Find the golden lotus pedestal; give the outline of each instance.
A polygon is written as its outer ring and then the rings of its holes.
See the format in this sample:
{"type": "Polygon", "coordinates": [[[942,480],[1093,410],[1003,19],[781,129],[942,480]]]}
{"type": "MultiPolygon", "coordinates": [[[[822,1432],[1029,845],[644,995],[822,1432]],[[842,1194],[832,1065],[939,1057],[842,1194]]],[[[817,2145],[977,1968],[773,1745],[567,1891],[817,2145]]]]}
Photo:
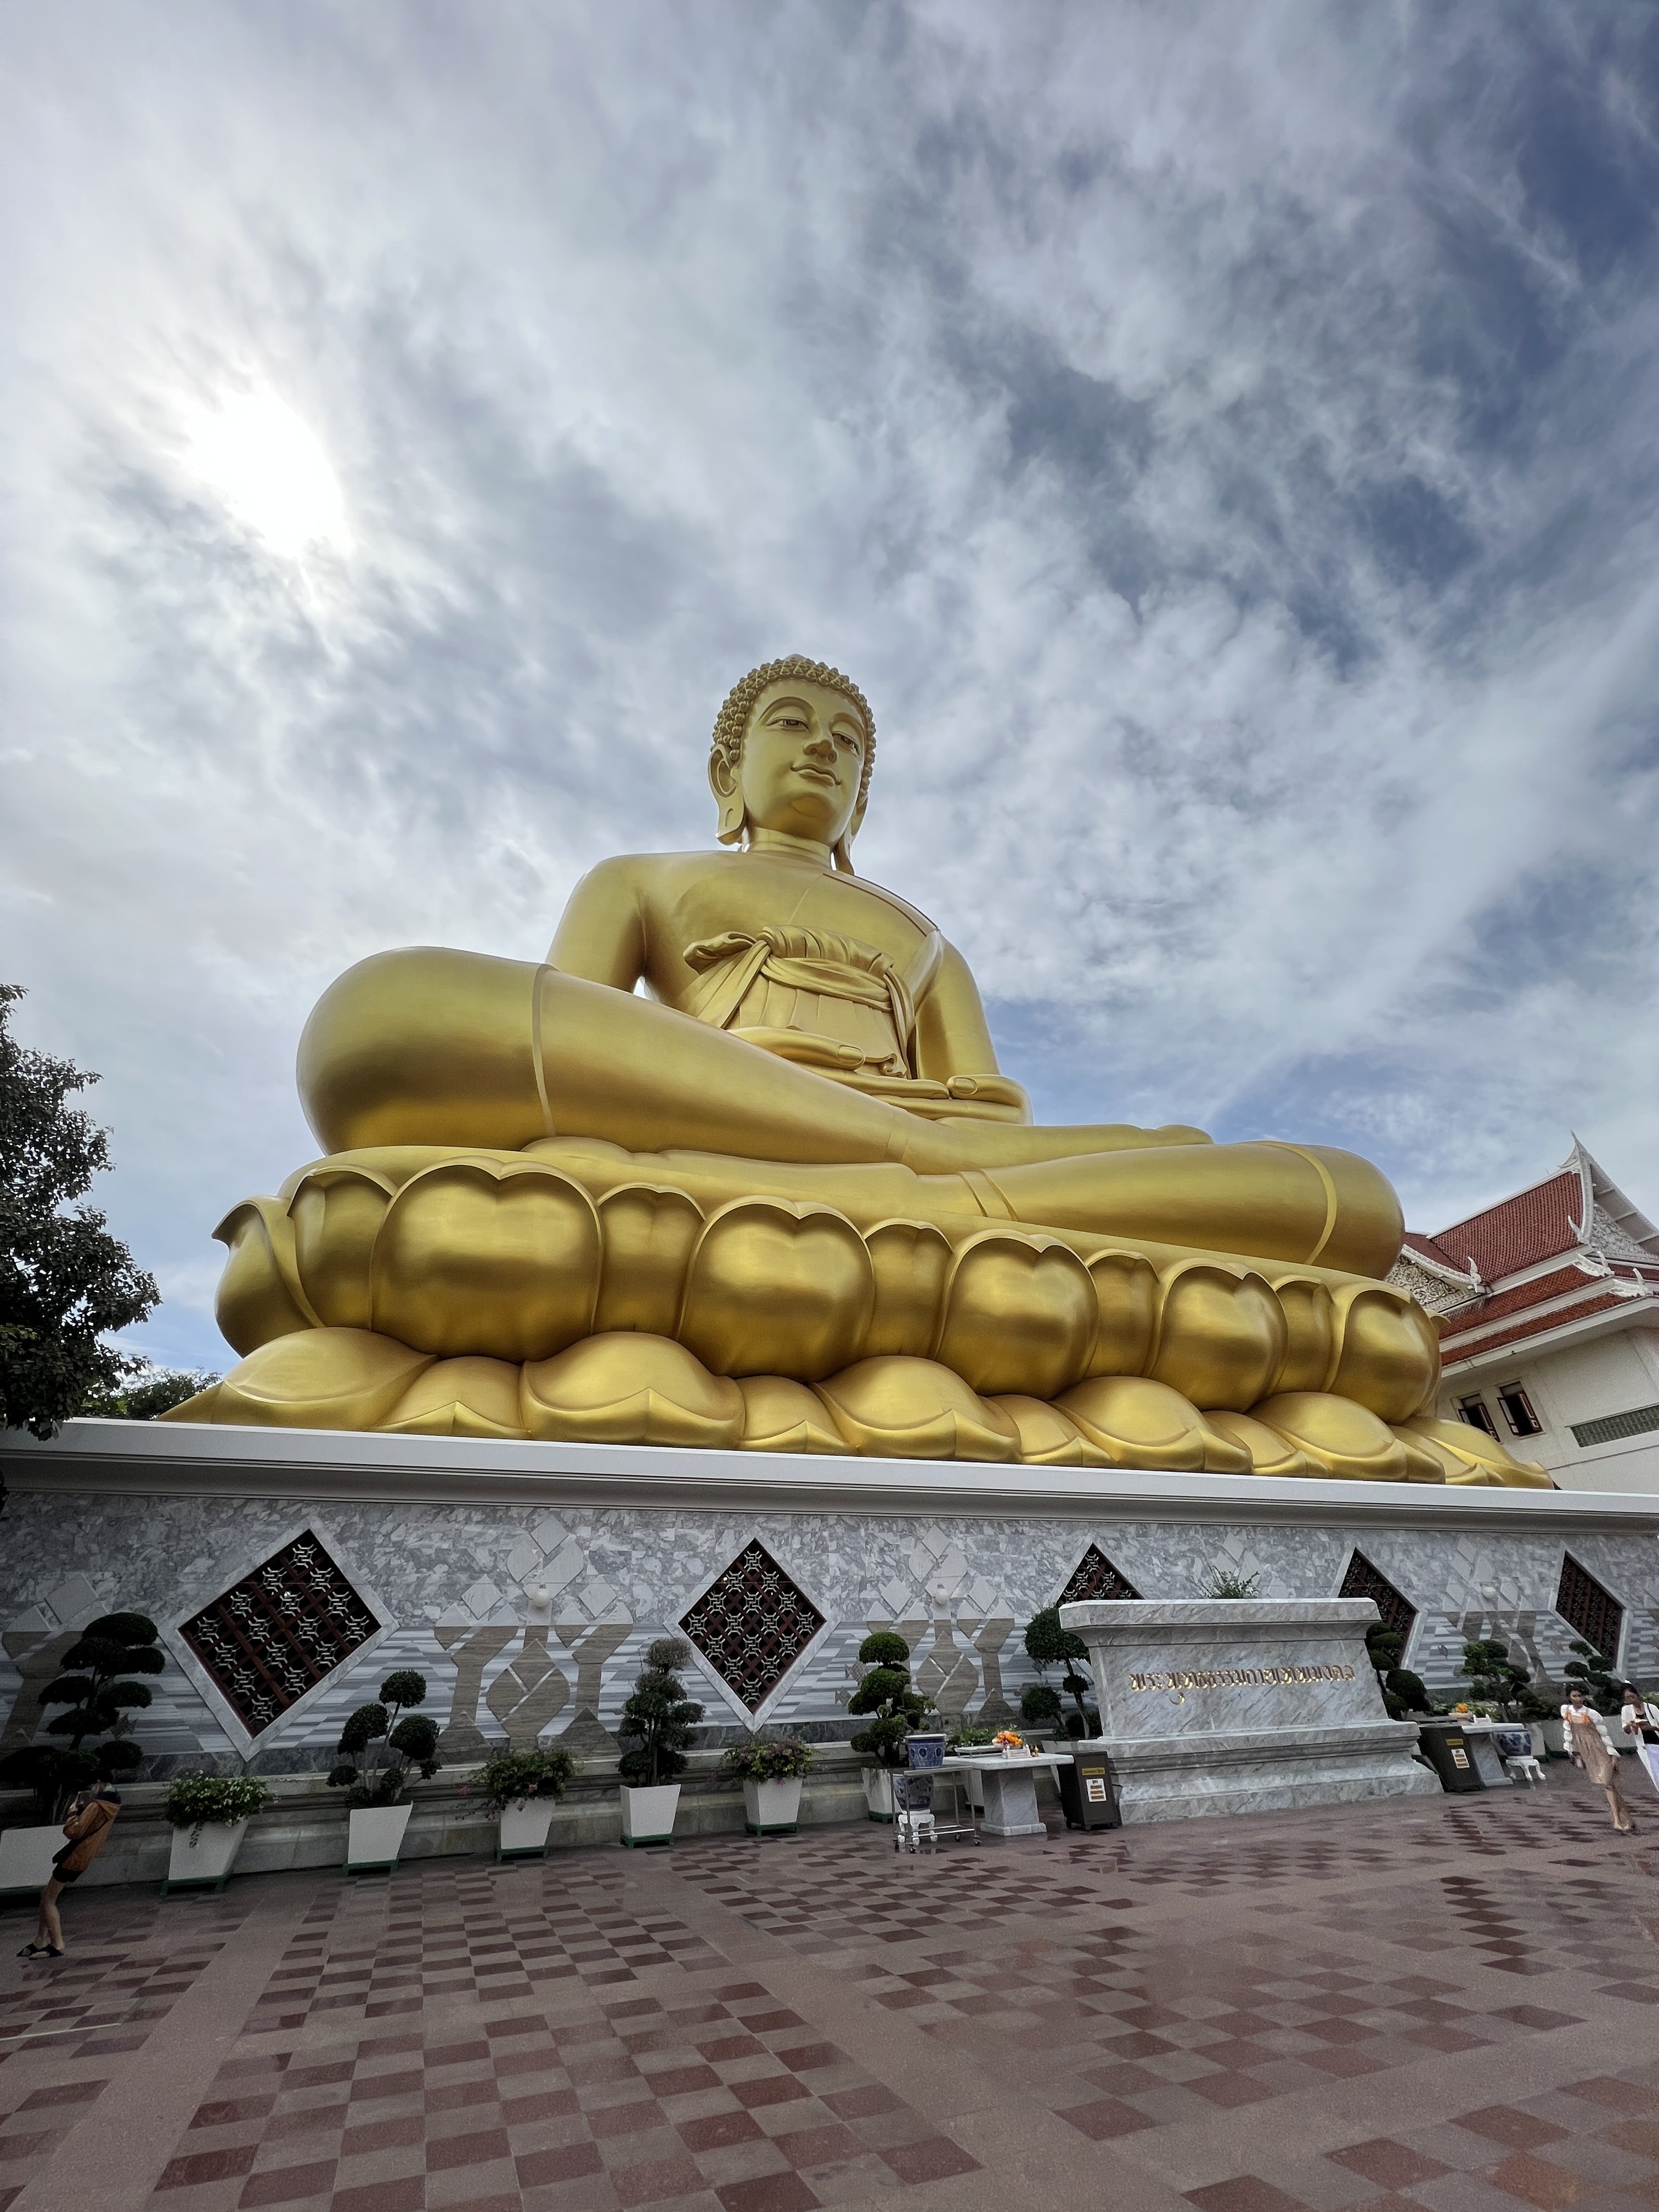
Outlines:
{"type": "Polygon", "coordinates": [[[546,1143],[511,1152],[392,1146],[329,1158],[299,1172],[276,1198],[247,1200],[219,1229],[231,1253],[218,1299],[222,1328],[245,1357],[226,1379],[166,1417],[176,1421],[843,1455],[1468,1485],[1548,1486],[1543,1470],[1516,1462],[1483,1431],[1432,1418],[1438,1367],[1434,1325],[1408,1296],[1375,1279],[1099,1237],[1067,1239],[1018,1227],[889,1218],[863,1228],[832,1206],[761,1195],[702,1205],[686,1191],[639,1181],[617,1146],[546,1143]]]}

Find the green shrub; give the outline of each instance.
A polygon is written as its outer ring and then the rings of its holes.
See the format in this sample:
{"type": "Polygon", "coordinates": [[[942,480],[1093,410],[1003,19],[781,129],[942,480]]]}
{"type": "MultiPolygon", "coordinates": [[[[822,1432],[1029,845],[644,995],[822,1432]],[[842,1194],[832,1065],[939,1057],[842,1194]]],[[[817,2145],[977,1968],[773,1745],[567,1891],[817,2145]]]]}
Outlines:
{"type": "Polygon", "coordinates": [[[1060,1726],[1062,1708],[1059,1692],[1045,1684],[1029,1685],[1021,1693],[1020,1718],[1028,1729],[1053,1731],[1060,1726]]]}
{"type": "Polygon", "coordinates": [[[988,1747],[994,1743],[995,1732],[991,1729],[969,1725],[952,1733],[947,1738],[947,1750],[952,1753],[961,1750],[988,1747]]]}
{"type": "Polygon", "coordinates": [[[1396,1663],[1403,1648],[1404,1638],[1379,1621],[1366,1631],[1365,1640],[1369,1656],[1376,1677],[1386,1710],[1391,1718],[1402,1719],[1413,1712],[1429,1714],[1433,1709],[1425,1686],[1416,1674],[1399,1668],[1396,1663]]]}
{"type": "Polygon", "coordinates": [[[626,1747],[617,1765],[622,1781],[635,1787],[654,1787],[677,1779],[688,1765],[686,1749],[692,1728],[703,1718],[703,1705],[690,1698],[678,1671],[690,1660],[690,1647],[681,1639],[664,1637],[650,1644],[633,1695],[627,1700],[617,1735],[626,1747]]]}
{"type": "Polygon", "coordinates": [[[526,1752],[499,1751],[493,1754],[482,1771],[477,1786],[494,1808],[500,1810],[535,1799],[560,1798],[580,1764],[566,1750],[538,1748],[526,1752]]]}
{"type": "Polygon", "coordinates": [[[166,1802],[167,1817],[174,1827],[191,1829],[191,1844],[194,1847],[206,1825],[232,1825],[257,1814],[276,1801],[274,1796],[257,1777],[198,1774],[176,1777],[171,1784],[166,1802]]]}
{"type": "Polygon", "coordinates": [[[425,1677],[414,1669],[394,1670],[380,1685],[380,1702],[358,1708],[345,1723],[336,1750],[344,1757],[326,1776],[328,1786],[350,1788],[352,1806],[362,1809],[389,1807],[404,1802],[410,1794],[410,1768],[416,1767],[425,1779],[438,1771],[436,1725],[428,1717],[407,1710],[424,1702],[428,1689],[425,1677]],[[392,1757],[384,1767],[371,1754],[374,1745],[384,1741],[392,1757]]]}
{"type": "Polygon", "coordinates": [[[728,1749],[721,1761],[721,1771],[758,1784],[803,1778],[812,1770],[817,1754],[811,1746],[795,1739],[773,1740],[751,1739],[748,1743],[728,1749]]]}
{"type": "Polygon", "coordinates": [[[0,1761],[0,1784],[33,1790],[45,1821],[58,1820],[75,1793],[114,1780],[140,1763],[142,1749],[128,1733],[128,1714],[150,1706],[151,1690],[134,1674],[160,1674],[167,1663],[155,1623],[140,1613],[119,1613],[99,1618],[84,1628],[61,1662],[64,1670],[40,1694],[41,1705],[68,1708],[45,1723],[46,1735],[68,1738],[68,1746],[26,1745],[0,1761]]]}
{"type": "Polygon", "coordinates": [[[929,1700],[911,1686],[908,1668],[910,1648],[902,1637],[890,1631],[876,1631],[865,1638],[857,1654],[860,1663],[869,1668],[849,1699],[848,1711],[855,1716],[869,1716],[870,1725],[851,1738],[851,1747],[885,1769],[898,1770],[907,1765],[906,1740],[933,1709],[929,1700]]]}
{"type": "Polygon", "coordinates": [[[1260,1580],[1259,1571],[1244,1576],[1226,1569],[1211,1568],[1199,1577],[1198,1587],[1202,1596],[1213,1600],[1244,1600],[1257,1596],[1260,1580]]]}

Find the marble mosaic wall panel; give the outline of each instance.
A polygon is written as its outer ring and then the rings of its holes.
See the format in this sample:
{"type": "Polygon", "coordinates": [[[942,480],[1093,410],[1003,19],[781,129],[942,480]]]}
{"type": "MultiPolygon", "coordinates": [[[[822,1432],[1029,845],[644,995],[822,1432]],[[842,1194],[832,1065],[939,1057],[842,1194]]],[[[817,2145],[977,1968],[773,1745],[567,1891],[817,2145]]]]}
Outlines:
{"type": "MultiPolygon", "coordinates": [[[[556,1739],[597,1747],[616,1723],[649,1641],[674,1629],[691,1601],[754,1540],[761,1543],[828,1622],[763,1713],[769,1731],[846,1736],[858,1644],[872,1625],[893,1625],[913,1644],[915,1671],[947,1717],[1006,1717],[1033,1676],[1019,1635],[1033,1612],[1055,1601],[1093,1544],[1146,1599],[1193,1597],[1215,1569],[1257,1577],[1261,1597],[1336,1595],[1356,1544],[1419,1611],[1406,1661],[1437,1689],[1453,1686],[1465,1637],[1498,1634],[1515,1640],[1539,1674],[1559,1680],[1573,1635],[1553,1609],[1565,1547],[1626,1607],[1625,1667],[1659,1682],[1659,1544],[1640,1535],[1553,1537],[1227,1522],[896,1516],[367,1503],[309,1507],[292,1500],[19,1496],[9,1500],[0,1565],[0,1738],[27,1741],[40,1718],[34,1700],[76,1626],[115,1606],[151,1613],[175,1654],[138,1732],[156,1773],[210,1759],[240,1765],[224,1716],[179,1663],[180,1625],[308,1525],[356,1589],[372,1591],[386,1630],[364,1657],[345,1662],[258,1737],[253,1764],[267,1772],[326,1767],[343,1720],[397,1666],[425,1672],[449,1764],[465,1763],[493,1743],[556,1739]]],[[[731,1741],[746,1732],[742,1707],[704,1670],[709,1741],[731,1741]]]]}

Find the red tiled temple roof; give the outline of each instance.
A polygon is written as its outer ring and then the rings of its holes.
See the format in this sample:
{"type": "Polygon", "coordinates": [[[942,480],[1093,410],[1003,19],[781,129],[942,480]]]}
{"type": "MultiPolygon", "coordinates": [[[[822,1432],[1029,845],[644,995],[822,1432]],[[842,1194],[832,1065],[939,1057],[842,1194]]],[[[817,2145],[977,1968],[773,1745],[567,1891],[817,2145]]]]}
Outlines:
{"type": "Polygon", "coordinates": [[[1577,1215],[1584,1202],[1580,1175],[1569,1169],[1430,1237],[1407,1236],[1406,1244],[1463,1273],[1472,1262],[1484,1279],[1490,1281],[1575,1248],[1580,1241],[1577,1215]]]}
{"type": "Polygon", "coordinates": [[[1443,1341],[1443,1353],[1449,1368],[1461,1359],[1486,1353],[1628,1303],[1615,1292],[1608,1291],[1565,1310],[1533,1315],[1490,1335],[1471,1340],[1455,1347],[1443,1341]]]}

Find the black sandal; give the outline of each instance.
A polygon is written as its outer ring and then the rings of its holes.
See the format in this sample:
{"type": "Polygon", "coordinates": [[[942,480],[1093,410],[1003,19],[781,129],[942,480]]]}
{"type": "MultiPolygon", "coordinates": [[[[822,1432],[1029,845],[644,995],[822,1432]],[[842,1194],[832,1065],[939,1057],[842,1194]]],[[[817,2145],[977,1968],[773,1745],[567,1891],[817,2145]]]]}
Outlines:
{"type": "Polygon", "coordinates": [[[48,1947],[37,1945],[32,1942],[23,1946],[17,1954],[20,1958],[27,1959],[46,1955],[48,1947]]]}

